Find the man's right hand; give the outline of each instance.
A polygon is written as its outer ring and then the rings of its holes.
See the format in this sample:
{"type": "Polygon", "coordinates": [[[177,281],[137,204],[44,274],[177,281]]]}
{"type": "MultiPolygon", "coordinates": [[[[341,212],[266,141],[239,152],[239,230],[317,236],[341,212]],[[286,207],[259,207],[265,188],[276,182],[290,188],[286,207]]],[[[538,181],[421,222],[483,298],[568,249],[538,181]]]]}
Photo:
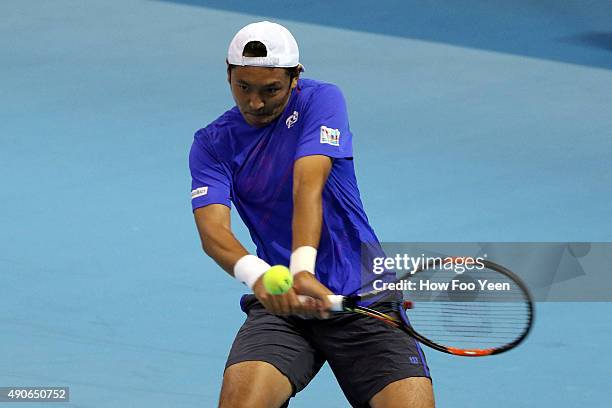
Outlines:
{"type": "Polygon", "coordinates": [[[335,294],[315,278],[315,275],[307,271],[303,271],[294,275],[294,280],[293,287],[297,294],[307,296],[316,300],[319,308],[318,313],[321,318],[329,318],[329,311],[331,307],[331,303],[328,296],[335,294]]]}
{"type": "MultiPolygon", "coordinates": [[[[298,315],[304,317],[316,317],[323,318],[327,317],[328,305],[316,296],[307,295],[306,300],[300,301],[294,288],[290,288],[287,292],[281,295],[272,295],[267,292],[263,284],[263,275],[254,283],[253,290],[255,296],[264,306],[269,312],[279,315],[298,315]]],[[[319,283],[326,291],[331,294],[333,293],[319,283]]]]}

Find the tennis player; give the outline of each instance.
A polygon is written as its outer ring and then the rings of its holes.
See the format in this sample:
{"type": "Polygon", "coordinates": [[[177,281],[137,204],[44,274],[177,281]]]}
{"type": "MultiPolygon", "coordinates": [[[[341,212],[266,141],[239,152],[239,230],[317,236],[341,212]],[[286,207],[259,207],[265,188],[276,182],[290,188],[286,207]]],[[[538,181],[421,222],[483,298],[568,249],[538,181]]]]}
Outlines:
{"type": "Polygon", "coordinates": [[[377,320],[356,315],[327,316],[328,294],[355,294],[363,287],[364,261],[381,249],[363,209],[354,173],[352,139],[345,102],[341,90],[332,84],[301,78],[298,46],[292,34],[283,26],[265,21],[247,25],[238,32],[230,43],[227,58],[227,78],[236,105],[195,135],[189,158],[192,181],[192,205],[203,248],[224,270],[251,289],[254,294],[241,298],[241,307],[247,316],[234,341],[226,364],[219,404],[222,408],[257,408],[286,407],[292,397],[309,383],[324,363],[328,362],[350,404],[355,407],[388,408],[392,407],[429,408],[434,406],[431,379],[423,353],[415,340],[396,329],[377,320]],[[284,295],[269,295],[263,287],[262,275],[274,264],[288,265],[294,277],[294,287],[284,295]],[[232,203],[246,225],[257,248],[256,254],[250,254],[231,232],[230,211],[232,203]],[[317,299],[304,304],[298,302],[298,293],[317,299]]]}

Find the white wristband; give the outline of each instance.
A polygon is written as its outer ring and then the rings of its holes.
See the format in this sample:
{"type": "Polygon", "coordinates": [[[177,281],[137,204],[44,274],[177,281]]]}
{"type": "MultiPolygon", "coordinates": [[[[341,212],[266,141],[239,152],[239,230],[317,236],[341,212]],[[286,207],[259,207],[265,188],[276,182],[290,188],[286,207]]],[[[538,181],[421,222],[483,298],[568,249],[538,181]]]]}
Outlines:
{"type": "Polygon", "coordinates": [[[249,254],[247,254],[237,261],[233,268],[234,276],[236,279],[252,289],[253,286],[259,277],[272,267],[261,259],[256,256],[249,254]]]}
{"type": "Polygon", "coordinates": [[[303,271],[307,271],[314,275],[315,271],[315,265],[316,261],[317,251],[314,247],[308,246],[303,246],[298,248],[291,254],[290,261],[290,266],[289,268],[293,276],[294,275],[303,271]]]}

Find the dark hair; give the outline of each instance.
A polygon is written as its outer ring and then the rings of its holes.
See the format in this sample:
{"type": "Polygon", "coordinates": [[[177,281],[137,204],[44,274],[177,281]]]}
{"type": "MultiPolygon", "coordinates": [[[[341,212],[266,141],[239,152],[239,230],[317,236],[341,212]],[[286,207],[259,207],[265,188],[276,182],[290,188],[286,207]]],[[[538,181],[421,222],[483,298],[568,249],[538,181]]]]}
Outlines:
{"type": "Polygon", "coordinates": [[[245,57],[267,57],[267,49],[265,45],[261,42],[257,41],[250,41],[244,47],[242,55],[245,57]]]}
{"type": "MultiPolygon", "coordinates": [[[[244,47],[242,55],[246,57],[267,57],[267,48],[262,42],[258,41],[250,41],[244,47]]],[[[290,81],[291,80],[299,75],[301,71],[301,67],[299,65],[295,67],[284,68],[290,77],[290,81]]],[[[236,66],[230,64],[230,69],[232,69],[236,66]]]]}

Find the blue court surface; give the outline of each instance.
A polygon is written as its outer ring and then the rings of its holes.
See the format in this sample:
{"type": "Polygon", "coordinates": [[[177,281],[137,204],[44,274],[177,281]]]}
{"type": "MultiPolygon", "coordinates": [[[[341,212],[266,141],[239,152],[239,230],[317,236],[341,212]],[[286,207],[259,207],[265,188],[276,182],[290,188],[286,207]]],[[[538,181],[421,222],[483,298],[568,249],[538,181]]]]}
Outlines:
{"type": "MultiPolygon", "coordinates": [[[[235,31],[249,22],[268,19],[285,24],[299,40],[306,76],[339,84],[346,96],[354,138],[356,170],[364,203],[372,224],[382,241],[612,241],[612,3],[606,0],[534,1],[313,1],[300,4],[280,1],[2,0],[0,12],[0,386],[69,385],[72,407],[215,407],[224,363],[232,340],[244,317],[237,302],[244,289],[218,268],[200,249],[189,202],[190,180],[186,157],[194,133],[232,105],[223,65],[227,46],[235,31]]],[[[502,356],[468,360],[428,351],[439,407],[610,407],[611,302],[542,303],[538,303],[535,330],[523,346],[502,356]]],[[[332,408],[349,406],[327,366],[291,406],[332,408]]],[[[250,241],[236,214],[233,221],[242,242],[250,241]]]]}

